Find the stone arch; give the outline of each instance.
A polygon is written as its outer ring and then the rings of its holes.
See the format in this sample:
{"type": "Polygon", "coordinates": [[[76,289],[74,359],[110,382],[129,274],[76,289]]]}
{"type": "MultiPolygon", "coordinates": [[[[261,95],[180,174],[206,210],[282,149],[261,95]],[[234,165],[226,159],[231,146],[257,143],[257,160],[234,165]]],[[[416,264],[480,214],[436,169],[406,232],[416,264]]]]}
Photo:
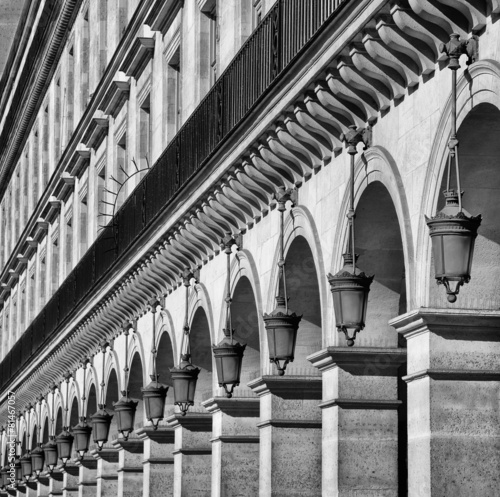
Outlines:
{"type": "Polygon", "coordinates": [[[99,392],[95,382],[90,382],[88,388],[86,395],[85,412],[84,414],[86,418],[87,422],[90,422],[90,416],[96,412],[98,408],[99,400],[99,392]]]}
{"type": "MultiPolygon", "coordinates": [[[[170,386],[172,385],[170,369],[179,363],[179,354],[175,345],[175,336],[172,317],[168,311],[162,310],[156,321],[157,339],[156,347],[157,349],[157,372],[160,376],[159,381],[164,384],[170,386]]],[[[149,364],[149,371],[152,372],[152,355],[150,355],[149,364]]]]}
{"type": "Polygon", "coordinates": [[[203,284],[197,283],[191,291],[188,303],[188,321],[190,328],[190,341],[191,357],[192,363],[201,369],[198,379],[194,402],[195,404],[194,409],[199,410],[200,403],[212,396],[213,388],[213,373],[214,369],[211,345],[212,346],[214,333],[212,308],[207,290],[203,284]]]}
{"type": "MultiPolygon", "coordinates": [[[[416,292],[418,297],[418,303],[423,306],[436,305],[447,307],[478,307],[489,308],[499,305],[487,297],[482,290],[479,294],[481,302],[473,301],[468,298],[468,293],[477,295],[478,288],[475,283],[479,278],[474,279],[474,264],[471,283],[462,287],[461,294],[455,304],[447,304],[443,291],[435,292],[435,285],[433,263],[431,255],[431,243],[424,215],[431,217],[439,209],[442,185],[442,179],[445,175],[448,153],[447,145],[451,126],[451,87],[450,94],[442,112],[436,130],[436,134],[430,153],[424,187],[419,220],[418,239],[417,269],[419,276],[416,292]]],[[[464,131],[463,124],[475,109],[488,104],[491,111],[499,109],[500,95],[500,64],[494,60],[479,60],[473,64],[457,78],[457,126],[459,138],[464,131]]],[[[465,207],[471,214],[476,215],[481,212],[476,212],[473,203],[468,201],[467,182],[461,185],[465,193],[463,198],[465,207]]],[[[463,177],[466,164],[460,159],[460,170],[463,177]]],[[[465,156],[462,142],[459,149],[459,157],[465,156]]],[[[481,146],[485,143],[486,137],[481,137],[481,146]]],[[[483,226],[478,229],[480,235],[483,226]]]]}
{"type": "Polygon", "coordinates": [[[142,427],[144,420],[144,407],[141,388],[146,385],[144,370],[144,363],[142,357],[138,348],[135,348],[132,352],[129,362],[130,373],[128,383],[129,396],[136,401],[138,401],[135,418],[135,425],[140,424],[142,427]]]}
{"type": "Polygon", "coordinates": [[[112,440],[118,437],[117,420],[116,414],[114,414],[114,404],[119,400],[120,396],[120,380],[118,372],[114,364],[109,370],[107,377],[106,385],[105,390],[105,401],[106,409],[113,417],[111,423],[109,435],[108,440],[112,440]]]}
{"type": "MultiPolygon", "coordinates": [[[[246,250],[242,250],[232,255],[230,274],[230,289],[232,301],[231,310],[232,326],[235,331],[234,337],[238,341],[247,345],[243,359],[240,387],[234,390],[236,397],[244,388],[246,397],[250,391],[245,385],[261,373],[261,351],[264,344],[265,329],[262,317],[263,312],[262,301],[262,294],[257,267],[251,253],[246,250]]],[[[217,343],[223,338],[223,330],[226,326],[226,306],[222,304],[220,315],[219,326],[216,331],[217,343]]],[[[225,297],[227,290],[226,285],[223,291],[225,297]]]]}
{"type": "MultiPolygon", "coordinates": [[[[303,315],[298,332],[294,362],[287,367],[288,374],[317,374],[317,372],[306,359],[308,355],[319,350],[325,341],[322,331],[325,323],[326,290],[324,262],[319,234],[311,214],[304,206],[295,207],[285,215],[284,236],[286,269],[287,277],[287,289],[290,300],[289,304],[292,311],[303,315]]],[[[267,298],[267,313],[276,306],[275,299],[278,277],[277,263],[279,258],[279,240],[274,257],[269,288],[267,298]]],[[[268,370],[271,374],[275,373],[272,365],[268,364],[268,370]]],[[[265,356],[267,359],[268,351],[266,336],[265,356]]]]}

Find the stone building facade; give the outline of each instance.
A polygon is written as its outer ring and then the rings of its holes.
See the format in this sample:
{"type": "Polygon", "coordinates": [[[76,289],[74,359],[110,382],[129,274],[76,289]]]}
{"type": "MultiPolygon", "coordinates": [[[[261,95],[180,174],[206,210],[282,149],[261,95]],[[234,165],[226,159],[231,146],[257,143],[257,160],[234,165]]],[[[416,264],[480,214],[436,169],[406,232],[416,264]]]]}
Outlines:
{"type": "MultiPolygon", "coordinates": [[[[19,455],[94,413],[102,402],[113,416],[109,438],[102,451],[92,444],[88,453],[3,493],[20,496],[324,496],[497,496],[500,476],[499,334],[500,322],[500,175],[496,166],[500,156],[500,1],[496,0],[115,0],[44,0],[29,3],[2,80],[0,107],[0,424],[6,428],[14,404],[19,455]],[[479,40],[476,61],[457,70],[457,110],[461,176],[466,210],[483,218],[476,242],[470,282],[462,287],[456,303],[450,304],[442,287],[437,287],[426,218],[441,208],[452,116],[451,77],[441,45],[454,33],[479,40]],[[359,267],[373,276],[365,326],[351,348],[337,330],[328,276],[339,272],[348,237],[350,158],[341,139],[351,126],[372,129],[368,149],[359,146],[354,165],[355,243],[359,267]],[[297,197],[284,216],[284,246],[290,307],[301,316],[294,360],[281,377],[270,362],[263,315],[273,310],[278,274],[280,219],[274,194],[279,187],[295,188],[297,197]],[[193,407],[182,417],[169,389],[165,414],[156,431],[147,420],[141,391],[156,367],[161,382],[171,386],[171,368],[179,363],[186,316],[190,331],[191,359],[201,369],[193,407]],[[218,382],[211,346],[222,340],[228,289],[235,337],[246,344],[240,385],[228,399],[218,382]],[[126,441],[118,432],[114,404],[126,390],[139,402],[133,431],[126,441]],[[226,258],[219,244],[228,233],[242,238],[230,257],[229,290],[226,281],[226,258]],[[187,269],[198,272],[186,295],[181,275],[187,269]]],[[[2,431],[0,467],[7,465],[8,431],[2,431]]]]}

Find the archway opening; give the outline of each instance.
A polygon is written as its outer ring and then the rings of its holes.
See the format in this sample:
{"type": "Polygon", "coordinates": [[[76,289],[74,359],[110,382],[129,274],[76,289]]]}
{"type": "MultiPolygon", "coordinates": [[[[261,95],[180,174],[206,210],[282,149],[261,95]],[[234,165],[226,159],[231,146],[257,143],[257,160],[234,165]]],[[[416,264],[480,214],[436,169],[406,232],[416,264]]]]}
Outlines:
{"type": "Polygon", "coordinates": [[[157,350],[157,374],[159,374],[159,381],[162,383],[171,387],[172,383],[170,369],[174,367],[176,361],[175,360],[173,352],[173,348],[170,336],[168,332],[164,331],[161,335],[157,350]]]}
{"type": "Polygon", "coordinates": [[[363,192],[356,208],[355,235],[355,248],[359,256],[358,267],[369,275],[375,275],[370,289],[365,329],[356,337],[356,346],[389,347],[398,346],[398,334],[388,324],[388,320],[406,312],[406,289],[404,255],[400,228],[396,211],[389,192],[381,182],[372,182],[363,192]]]}
{"type": "Polygon", "coordinates": [[[69,426],[71,431],[73,427],[79,423],[79,410],[78,401],[76,397],[76,395],[73,399],[71,406],[69,421],[69,426]]]}
{"type": "Polygon", "coordinates": [[[201,369],[198,379],[194,402],[195,402],[195,408],[200,408],[200,403],[212,396],[212,353],[210,335],[210,331],[207,317],[203,307],[198,307],[193,317],[190,334],[191,359],[193,364],[201,369]]]}
{"type": "Polygon", "coordinates": [[[43,427],[42,436],[42,440],[43,444],[47,443],[49,440],[50,433],[49,432],[49,420],[47,416],[45,419],[45,421],[43,427]]]}
{"type": "Polygon", "coordinates": [[[238,280],[232,295],[231,314],[232,327],[235,331],[234,338],[241,343],[247,344],[244,354],[242,368],[240,387],[235,389],[234,396],[242,395],[243,391],[250,392],[250,389],[245,385],[250,381],[258,376],[260,372],[260,345],[259,324],[260,318],[257,312],[257,307],[255,297],[251,283],[247,277],[243,276],[238,280]]]}
{"type": "Polygon", "coordinates": [[[114,412],[114,404],[118,401],[120,394],[118,384],[118,380],[116,370],[113,368],[110,373],[108,379],[106,389],[106,409],[113,417],[111,423],[108,441],[110,441],[118,438],[117,419],[116,415],[114,412]]]}
{"type": "Polygon", "coordinates": [[[90,387],[87,398],[86,408],[86,412],[85,414],[87,422],[90,423],[91,421],[90,417],[97,411],[97,400],[96,389],[94,384],[93,383],[90,387]]]}
{"type": "Polygon", "coordinates": [[[321,349],[322,343],[322,329],[321,304],[317,273],[314,258],[308,243],[304,237],[298,235],[291,244],[286,255],[286,274],[287,292],[289,299],[289,308],[298,315],[303,314],[298,329],[294,362],[288,365],[286,374],[303,374],[318,373],[307,360],[307,356],[321,349]]]}
{"type": "Polygon", "coordinates": [[[138,352],[136,352],[133,357],[130,367],[129,383],[128,384],[129,396],[136,401],[138,401],[135,418],[135,426],[139,428],[143,426],[144,418],[144,408],[141,389],[144,385],[143,374],[143,366],[141,358],[138,352]]]}
{"type": "MultiPolygon", "coordinates": [[[[482,221],[476,240],[470,282],[462,286],[457,300],[453,305],[447,302],[446,293],[441,285],[437,285],[434,276],[434,261],[431,261],[430,294],[430,306],[437,307],[476,309],[498,309],[500,305],[500,267],[497,262],[500,258],[500,225],[498,221],[500,214],[500,178],[498,162],[500,157],[500,110],[487,102],[476,106],[466,117],[458,130],[459,148],[459,157],[463,206],[472,215],[482,214],[482,221]]],[[[439,194],[437,212],[445,205],[441,192],[446,188],[446,171],[444,171],[439,194]]],[[[455,175],[453,171],[452,176],[452,187],[455,187],[455,175]]]]}
{"type": "Polygon", "coordinates": [[[56,422],[55,427],[55,436],[59,435],[62,432],[64,424],[63,419],[63,412],[61,407],[60,406],[57,410],[56,422]]]}

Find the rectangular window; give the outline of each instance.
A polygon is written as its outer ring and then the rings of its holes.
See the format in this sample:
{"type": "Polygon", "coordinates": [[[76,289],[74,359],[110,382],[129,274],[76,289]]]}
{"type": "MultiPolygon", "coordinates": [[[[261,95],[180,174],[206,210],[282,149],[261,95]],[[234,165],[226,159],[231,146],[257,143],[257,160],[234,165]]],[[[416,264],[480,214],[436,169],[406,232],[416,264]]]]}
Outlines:
{"type": "Polygon", "coordinates": [[[181,89],[180,66],[180,47],[176,47],[178,48],[167,62],[167,97],[166,95],[167,103],[167,140],[170,141],[180,128],[181,118],[181,89]]]}
{"type": "Polygon", "coordinates": [[[65,235],[66,240],[65,251],[66,251],[65,258],[65,277],[68,276],[72,269],[73,242],[73,235],[72,220],[72,216],[66,220],[66,237],[65,235]]]}
{"type": "Polygon", "coordinates": [[[17,165],[16,172],[14,178],[14,183],[15,187],[14,194],[15,205],[14,203],[13,218],[14,232],[13,247],[17,242],[19,237],[20,223],[20,206],[21,196],[20,173],[20,165],[17,165]]]}
{"type": "Polygon", "coordinates": [[[28,322],[30,323],[33,319],[35,315],[35,290],[36,286],[35,273],[35,268],[33,263],[32,269],[29,272],[29,281],[28,304],[28,322]]]}
{"type": "Polygon", "coordinates": [[[98,231],[101,226],[106,226],[106,216],[107,212],[106,205],[106,194],[105,190],[106,186],[106,165],[104,164],[97,172],[97,211],[98,231]]]}
{"type": "MultiPolygon", "coordinates": [[[[139,140],[139,159],[140,157],[139,169],[143,170],[149,167],[151,163],[151,158],[150,154],[151,146],[151,130],[150,107],[150,96],[148,95],[140,107],[139,140]]],[[[145,172],[140,173],[141,178],[144,176],[145,172]]]]}
{"type": "Polygon", "coordinates": [[[46,256],[45,254],[41,257],[40,262],[40,267],[39,296],[40,308],[41,308],[45,305],[46,275],[46,256]]]}
{"type": "Polygon", "coordinates": [[[103,75],[107,65],[107,14],[108,0],[100,0],[99,11],[99,16],[100,34],[99,38],[100,48],[99,71],[99,78],[103,75]]]}
{"type": "Polygon", "coordinates": [[[118,35],[119,33],[119,40],[122,37],[127,27],[128,23],[128,1],[126,0],[119,0],[119,14],[118,18],[119,26],[118,35]]]}
{"type": "Polygon", "coordinates": [[[43,112],[43,127],[42,150],[42,189],[45,189],[48,183],[49,177],[49,109],[47,104],[43,112]]]}
{"type": "Polygon", "coordinates": [[[80,90],[81,94],[81,110],[83,111],[87,105],[89,97],[89,63],[90,51],[89,18],[88,8],[83,17],[82,25],[81,52],[81,86],[80,90]]]}
{"type": "Polygon", "coordinates": [[[32,170],[33,171],[32,178],[32,188],[31,192],[32,198],[32,202],[33,208],[37,204],[39,196],[39,133],[37,128],[34,133],[33,146],[33,151],[32,155],[33,161],[32,160],[33,165],[32,170]]]}
{"type": "Polygon", "coordinates": [[[65,110],[66,126],[66,138],[65,143],[68,143],[70,139],[73,132],[74,108],[74,91],[75,83],[74,79],[75,77],[74,73],[75,69],[74,64],[74,48],[73,46],[69,49],[68,56],[68,69],[67,82],[66,89],[67,89],[65,110]]]}
{"type": "Polygon", "coordinates": [[[25,330],[25,324],[26,302],[26,287],[24,283],[21,288],[20,290],[21,294],[20,301],[20,333],[22,334],[25,330]]]}
{"type": "Polygon", "coordinates": [[[262,0],[253,0],[253,29],[255,29],[260,22],[262,18],[262,0]]]}
{"type": "MultiPolygon", "coordinates": [[[[125,182],[127,169],[127,137],[124,133],[117,143],[116,155],[117,161],[117,181],[119,182],[114,185],[115,190],[118,194],[116,201],[116,205],[117,209],[122,205],[125,198],[126,194],[125,188],[119,188],[125,182]]],[[[107,218],[108,221],[110,218],[107,218]]]]}
{"type": "Polygon", "coordinates": [[[88,229],[87,222],[87,214],[88,210],[87,205],[87,197],[86,195],[81,199],[80,206],[80,217],[79,222],[80,220],[79,233],[79,257],[81,258],[87,249],[87,233],[88,229]]]}
{"type": "Polygon", "coordinates": [[[52,252],[51,283],[51,289],[50,296],[52,296],[55,292],[59,286],[59,238],[54,238],[52,242],[52,252]]]}
{"type": "Polygon", "coordinates": [[[61,153],[61,85],[60,78],[56,79],[55,92],[55,100],[54,133],[54,155],[56,162],[59,160],[61,153]]]}
{"type": "Polygon", "coordinates": [[[215,82],[218,76],[217,71],[217,55],[218,33],[218,25],[216,4],[212,9],[207,15],[210,19],[209,28],[209,46],[210,68],[210,85],[212,86],[215,82]]]}
{"type": "Polygon", "coordinates": [[[23,166],[24,171],[23,172],[23,198],[24,206],[23,225],[27,224],[29,213],[29,179],[30,173],[29,175],[30,170],[29,149],[29,143],[26,149],[23,166]]]}

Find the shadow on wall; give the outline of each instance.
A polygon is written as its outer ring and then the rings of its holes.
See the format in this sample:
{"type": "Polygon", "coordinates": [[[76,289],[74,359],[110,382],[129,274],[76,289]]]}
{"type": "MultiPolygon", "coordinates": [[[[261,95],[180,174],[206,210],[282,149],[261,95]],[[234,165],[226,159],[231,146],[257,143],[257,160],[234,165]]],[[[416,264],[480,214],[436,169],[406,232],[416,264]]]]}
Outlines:
{"type": "MultiPolygon", "coordinates": [[[[500,111],[491,104],[483,103],[475,107],[464,120],[458,131],[459,147],[459,161],[461,177],[461,187],[464,192],[463,199],[463,207],[472,215],[482,214],[482,221],[476,241],[470,282],[461,287],[456,304],[447,303],[444,287],[437,285],[434,276],[434,261],[431,261],[430,272],[431,270],[429,300],[431,307],[440,307],[470,309],[500,309],[500,170],[499,166],[500,154],[500,111]]],[[[437,211],[445,205],[441,193],[446,187],[446,171],[442,179],[437,211]]],[[[452,175],[452,188],[456,185],[455,176],[452,175]]]]}

